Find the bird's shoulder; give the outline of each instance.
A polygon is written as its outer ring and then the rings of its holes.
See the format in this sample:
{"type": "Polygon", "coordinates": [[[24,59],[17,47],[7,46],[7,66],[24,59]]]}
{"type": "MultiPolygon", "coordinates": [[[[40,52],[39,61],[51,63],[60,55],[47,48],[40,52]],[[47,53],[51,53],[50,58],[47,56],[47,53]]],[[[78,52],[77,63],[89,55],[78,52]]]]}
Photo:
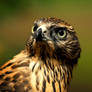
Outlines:
{"type": "Polygon", "coordinates": [[[29,73],[30,75],[29,66],[30,62],[33,62],[31,61],[33,60],[28,58],[28,54],[24,51],[21,51],[20,53],[15,56],[14,57],[14,58],[6,62],[5,64],[0,67],[0,91],[8,91],[6,90],[10,91],[8,90],[12,91],[16,90],[15,89],[19,91],[20,89],[21,92],[25,92],[23,91],[24,89],[24,84],[25,86],[25,90],[28,89],[30,89],[30,86],[25,84],[29,84],[29,73]]]}
{"type": "MultiPolygon", "coordinates": [[[[63,86],[65,86],[65,82],[66,76],[64,76],[65,74],[65,72],[63,68],[59,66],[57,67],[54,66],[50,63],[49,62],[51,62],[52,61],[45,61],[47,62],[48,62],[48,63],[46,64],[43,63],[44,61],[42,61],[38,58],[40,57],[33,56],[35,57],[30,58],[28,54],[24,51],[23,51],[21,52],[12,59],[7,62],[2,66],[1,65],[0,72],[0,90],[1,92],[6,91],[13,91],[11,92],[15,91],[20,92],[18,91],[25,92],[46,92],[53,91],[51,92],[55,91],[58,92],[62,90],[62,91],[67,89],[63,86]]],[[[57,63],[54,64],[57,65],[57,63]]],[[[55,60],[54,62],[56,62],[55,60]]]]}

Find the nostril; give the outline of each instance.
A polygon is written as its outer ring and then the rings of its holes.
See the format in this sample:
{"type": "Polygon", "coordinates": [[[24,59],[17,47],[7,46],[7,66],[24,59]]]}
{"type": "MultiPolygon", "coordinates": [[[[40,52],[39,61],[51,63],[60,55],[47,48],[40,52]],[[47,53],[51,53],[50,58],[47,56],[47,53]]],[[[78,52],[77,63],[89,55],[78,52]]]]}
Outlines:
{"type": "Polygon", "coordinates": [[[46,31],[43,32],[46,33],[46,31]]]}

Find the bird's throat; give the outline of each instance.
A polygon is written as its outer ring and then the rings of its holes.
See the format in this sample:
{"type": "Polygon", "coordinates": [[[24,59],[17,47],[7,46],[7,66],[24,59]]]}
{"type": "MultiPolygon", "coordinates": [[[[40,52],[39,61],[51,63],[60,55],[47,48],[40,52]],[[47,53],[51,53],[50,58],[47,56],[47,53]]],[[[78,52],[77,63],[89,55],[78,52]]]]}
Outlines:
{"type": "Polygon", "coordinates": [[[44,42],[37,42],[34,46],[33,44],[33,48],[34,56],[37,56],[41,58],[41,59],[52,58],[53,56],[53,52],[54,52],[52,48],[48,47],[50,46],[44,42]]]}

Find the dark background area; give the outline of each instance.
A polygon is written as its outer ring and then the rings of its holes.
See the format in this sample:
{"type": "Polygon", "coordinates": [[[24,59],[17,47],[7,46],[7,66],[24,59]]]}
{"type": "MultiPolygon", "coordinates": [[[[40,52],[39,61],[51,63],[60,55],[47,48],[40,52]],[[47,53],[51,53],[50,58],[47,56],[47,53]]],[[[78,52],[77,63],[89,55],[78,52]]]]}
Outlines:
{"type": "Polygon", "coordinates": [[[41,17],[57,17],[67,21],[69,23],[74,26],[75,29],[79,38],[82,50],[81,57],[79,60],[78,66],[74,69],[73,74],[73,79],[72,79],[70,88],[71,92],[92,92],[92,0],[51,0],[0,0],[0,65],[2,65],[6,61],[13,58],[13,56],[20,52],[25,46],[26,39],[29,37],[32,25],[34,20],[41,17]]]}

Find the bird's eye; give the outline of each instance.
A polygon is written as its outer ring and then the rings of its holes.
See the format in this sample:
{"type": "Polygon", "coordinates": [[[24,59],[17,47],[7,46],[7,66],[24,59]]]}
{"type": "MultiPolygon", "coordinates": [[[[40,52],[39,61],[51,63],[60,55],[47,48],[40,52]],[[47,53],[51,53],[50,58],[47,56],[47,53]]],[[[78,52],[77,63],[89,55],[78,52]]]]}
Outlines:
{"type": "Polygon", "coordinates": [[[36,23],[32,28],[32,33],[36,31],[38,27],[38,25],[36,23]]]}
{"type": "Polygon", "coordinates": [[[64,28],[61,28],[57,29],[57,34],[59,38],[65,38],[67,34],[66,30],[64,28]]]}

